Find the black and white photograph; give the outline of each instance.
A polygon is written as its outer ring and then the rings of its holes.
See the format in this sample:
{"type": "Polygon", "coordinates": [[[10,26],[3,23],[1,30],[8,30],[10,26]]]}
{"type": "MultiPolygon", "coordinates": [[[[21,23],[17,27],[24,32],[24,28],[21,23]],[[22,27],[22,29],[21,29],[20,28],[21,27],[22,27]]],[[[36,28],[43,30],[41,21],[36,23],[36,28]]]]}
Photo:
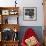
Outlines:
{"type": "Polygon", "coordinates": [[[36,20],[37,16],[37,12],[36,14],[37,8],[35,7],[24,7],[23,10],[23,16],[24,20],[29,20],[33,21],[36,20]]]}

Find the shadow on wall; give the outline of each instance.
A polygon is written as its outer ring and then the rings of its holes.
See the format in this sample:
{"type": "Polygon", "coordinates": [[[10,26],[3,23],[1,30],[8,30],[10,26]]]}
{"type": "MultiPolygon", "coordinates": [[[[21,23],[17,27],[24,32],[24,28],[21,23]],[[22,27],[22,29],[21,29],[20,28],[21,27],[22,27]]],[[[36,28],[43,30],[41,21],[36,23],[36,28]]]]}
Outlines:
{"type": "Polygon", "coordinates": [[[28,28],[32,28],[37,34],[37,36],[40,42],[42,43],[43,41],[43,35],[42,37],[43,33],[42,35],[43,29],[42,31],[42,26],[21,26],[20,28],[19,35],[20,43],[22,39],[25,32],[28,28]]]}

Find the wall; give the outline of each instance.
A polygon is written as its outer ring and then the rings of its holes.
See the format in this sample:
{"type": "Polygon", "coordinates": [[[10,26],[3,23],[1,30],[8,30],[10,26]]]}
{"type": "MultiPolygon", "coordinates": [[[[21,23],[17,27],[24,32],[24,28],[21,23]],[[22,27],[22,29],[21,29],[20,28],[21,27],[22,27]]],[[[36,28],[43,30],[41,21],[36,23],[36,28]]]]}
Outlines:
{"type": "Polygon", "coordinates": [[[44,40],[45,46],[46,46],[46,0],[44,0],[44,6],[43,4],[44,8],[44,40]]]}
{"type": "Polygon", "coordinates": [[[23,20],[23,16],[21,15],[23,15],[23,11],[21,10],[22,13],[21,12],[20,21],[21,19],[20,24],[23,26],[43,26],[43,9],[42,11],[43,7],[42,4],[42,0],[34,0],[36,1],[32,0],[28,1],[24,0],[26,1],[22,3],[24,4],[20,4],[24,7],[36,7],[37,9],[37,21],[25,21],[23,20]]]}
{"type": "Polygon", "coordinates": [[[35,34],[36,33],[38,38],[41,43],[43,43],[43,35],[42,30],[42,26],[21,26],[20,29],[19,35],[20,43],[23,37],[25,32],[28,28],[32,28],[33,30],[34,32],[35,30],[35,34]]]}
{"type": "MultiPolygon", "coordinates": [[[[43,9],[42,2],[44,1],[40,0],[34,0],[36,1],[32,0],[19,0],[21,1],[17,0],[17,4],[18,2],[17,6],[21,7],[20,8],[19,12],[20,10],[19,14],[20,12],[19,16],[20,14],[19,21],[20,26],[43,26],[44,23],[43,22],[44,18],[43,13],[43,9]],[[23,18],[23,7],[36,7],[37,9],[37,20],[35,21],[24,21],[23,18]]],[[[9,0],[10,1],[6,0],[0,0],[0,6],[2,7],[6,6],[5,7],[15,6],[15,5],[14,1],[16,0],[9,0]]]]}
{"type": "MultiPolygon", "coordinates": [[[[19,7],[19,12],[20,10],[19,15],[20,15],[19,18],[19,23],[21,27],[20,28],[19,37],[21,41],[23,34],[26,30],[28,27],[29,29],[29,25],[31,28],[35,29],[34,30],[37,34],[40,41],[41,42],[43,42],[43,33],[42,26],[44,26],[44,20],[43,9],[43,5],[42,4],[43,0],[34,0],[36,1],[32,0],[17,0],[17,4],[18,2],[17,6],[19,7]],[[23,7],[36,7],[37,9],[37,20],[35,21],[24,21],[23,18],[23,7]],[[22,26],[23,26],[23,27],[22,28],[22,26]],[[31,26],[32,26],[33,27],[31,27],[31,26]]],[[[0,7],[11,7],[15,6],[15,5],[14,1],[16,0],[0,0],[0,7]]],[[[9,19],[10,20],[10,16],[9,19]]],[[[12,18],[12,17],[11,16],[11,18],[12,18]]],[[[9,21],[9,22],[10,22],[11,21],[9,21]]],[[[13,22],[14,22],[14,21],[13,20],[13,22]]]]}
{"type": "Polygon", "coordinates": [[[22,17],[23,13],[23,10],[21,10],[20,21],[21,19],[20,24],[20,25],[25,26],[43,26],[43,19],[44,15],[43,17],[43,11],[42,0],[34,0],[36,1],[32,0],[28,1],[28,0],[26,2],[26,0],[22,2],[21,5],[22,6],[21,9],[23,9],[23,7],[36,7],[37,9],[37,21],[24,21],[23,19],[23,15],[22,17]]]}
{"type": "Polygon", "coordinates": [[[44,3],[43,1],[44,5],[43,4],[44,7],[44,26],[46,26],[46,0],[44,0],[44,3]]]}

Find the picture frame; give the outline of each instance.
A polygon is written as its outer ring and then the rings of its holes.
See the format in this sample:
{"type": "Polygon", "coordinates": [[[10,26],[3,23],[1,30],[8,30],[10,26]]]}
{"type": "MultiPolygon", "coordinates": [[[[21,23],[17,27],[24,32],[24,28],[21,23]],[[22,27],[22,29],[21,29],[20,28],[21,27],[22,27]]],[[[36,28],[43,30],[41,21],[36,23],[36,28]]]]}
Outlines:
{"type": "Polygon", "coordinates": [[[10,10],[9,13],[11,15],[16,15],[18,12],[15,10],[10,10]]]}
{"type": "Polygon", "coordinates": [[[2,15],[9,15],[9,10],[2,10],[2,15]]]}
{"type": "Polygon", "coordinates": [[[18,18],[17,20],[18,17],[13,15],[11,16],[3,16],[3,17],[2,21],[3,19],[2,23],[5,24],[17,24],[18,22],[18,18]]]}
{"type": "Polygon", "coordinates": [[[23,19],[26,21],[36,21],[37,19],[37,8],[35,7],[23,7],[23,19]]]}
{"type": "Polygon", "coordinates": [[[8,19],[8,24],[17,24],[18,23],[18,19],[17,18],[19,17],[15,16],[9,16],[8,19]]]}

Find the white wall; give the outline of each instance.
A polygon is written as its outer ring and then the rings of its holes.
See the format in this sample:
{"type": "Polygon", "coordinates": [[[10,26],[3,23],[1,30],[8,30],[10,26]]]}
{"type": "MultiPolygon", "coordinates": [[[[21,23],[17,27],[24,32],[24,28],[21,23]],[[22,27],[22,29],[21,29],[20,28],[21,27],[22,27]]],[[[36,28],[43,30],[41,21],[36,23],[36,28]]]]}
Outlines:
{"type": "Polygon", "coordinates": [[[23,15],[22,17],[23,13],[23,10],[21,9],[21,14],[20,18],[21,22],[20,20],[20,25],[24,26],[22,25],[26,26],[24,25],[29,26],[43,26],[43,11],[42,0],[34,0],[36,1],[32,0],[26,0],[22,2],[21,5],[22,6],[24,6],[21,8],[25,7],[36,7],[37,9],[37,21],[24,21],[23,19],[23,15]]]}
{"type": "MultiPolygon", "coordinates": [[[[42,0],[17,0],[17,4],[18,2],[17,6],[21,8],[20,9],[19,12],[20,10],[19,14],[20,12],[19,23],[21,26],[43,26],[44,23],[43,22],[44,19],[43,12],[42,0]],[[36,7],[37,9],[37,21],[24,21],[23,18],[23,7],[36,7]]],[[[10,1],[6,0],[0,0],[0,6],[2,7],[6,6],[4,7],[15,6],[15,5],[14,1],[16,0],[8,0],[10,1]]]]}

